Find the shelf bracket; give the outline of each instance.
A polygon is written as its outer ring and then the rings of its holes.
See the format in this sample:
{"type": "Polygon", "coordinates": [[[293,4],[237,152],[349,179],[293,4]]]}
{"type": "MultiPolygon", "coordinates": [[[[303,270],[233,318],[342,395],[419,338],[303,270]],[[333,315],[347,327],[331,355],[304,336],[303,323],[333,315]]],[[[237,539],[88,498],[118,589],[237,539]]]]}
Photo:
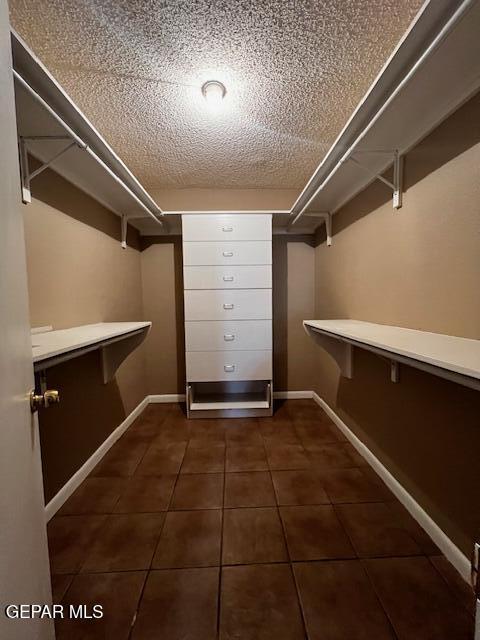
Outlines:
{"type": "Polygon", "coordinates": [[[307,334],[320,346],[327,351],[337,364],[340,370],[341,375],[349,379],[353,379],[353,345],[340,339],[323,334],[304,324],[304,328],[307,334]]]}
{"type": "Polygon", "coordinates": [[[399,379],[400,367],[398,362],[394,360],[390,361],[390,378],[392,383],[398,383],[399,379]]]}
{"type": "Polygon", "coordinates": [[[347,159],[370,174],[374,178],[378,180],[390,188],[393,194],[393,208],[398,209],[402,207],[403,183],[403,172],[404,156],[399,153],[396,149],[393,155],[393,182],[390,181],[383,176],[372,171],[367,167],[355,158],[351,156],[347,159]]]}
{"type": "Polygon", "coordinates": [[[22,193],[22,202],[26,204],[31,203],[31,189],[30,184],[32,179],[39,175],[46,169],[56,160],[64,154],[71,148],[77,145],[77,142],[68,137],[64,136],[38,137],[19,137],[19,144],[20,168],[22,193]],[[53,140],[69,140],[70,142],[51,158],[36,169],[30,173],[27,143],[28,140],[35,140],[39,138],[53,140]]]}
{"type": "Polygon", "coordinates": [[[305,217],[318,218],[323,219],[325,223],[327,240],[326,242],[327,246],[332,246],[332,214],[329,212],[322,212],[318,213],[314,212],[312,213],[307,213],[305,217]]]}
{"type": "Polygon", "coordinates": [[[126,249],[127,247],[127,217],[124,213],[121,217],[121,245],[122,249],[126,249]]]}

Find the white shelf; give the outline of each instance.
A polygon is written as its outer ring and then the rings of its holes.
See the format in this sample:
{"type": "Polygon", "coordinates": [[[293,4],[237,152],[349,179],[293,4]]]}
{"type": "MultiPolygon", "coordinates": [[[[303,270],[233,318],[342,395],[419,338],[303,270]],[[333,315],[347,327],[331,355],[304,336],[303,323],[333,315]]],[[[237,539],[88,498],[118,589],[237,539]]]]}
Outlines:
{"type": "Polygon", "coordinates": [[[480,88],[480,59],[478,45],[478,35],[480,31],[480,3],[473,0],[456,1],[432,0],[427,3],[385,66],[312,176],[291,210],[290,224],[308,212],[323,212],[332,214],[337,211],[392,165],[395,150],[401,155],[407,153],[480,88]]]}
{"type": "MultiPolygon", "coordinates": [[[[317,339],[320,344],[326,348],[337,361],[343,373],[349,377],[353,376],[353,368],[351,347],[356,346],[379,354],[393,362],[406,364],[475,389],[480,390],[480,340],[466,338],[353,320],[340,319],[336,320],[306,320],[303,324],[308,334],[317,339]],[[343,343],[343,347],[338,348],[338,342],[343,343]]],[[[395,371],[392,376],[396,377],[395,371]]]]}
{"type": "MultiPolygon", "coordinates": [[[[137,219],[148,217],[156,226],[160,226],[157,221],[163,217],[163,212],[131,172],[57,82],[46,68],[18,35],[12,29],[11,34],[15,86],[18,134],[21,140],[25,139],[30,153],[43,163],[47,163],[73,140],[82,142],[84,146],[76,144],[49,165],[53,170],[118,215],[125,215],[135,227],[137,219]]],[[[34,192],[35,177],[32,182],[34,192]]]]}
{"type": "Polygon", "coordinates": [[[152,322],[114,322],[85,325],[59,330],[55,330],[32,334],[32,348],[34,368],[35,372],[42,371],[48,368],[98,349],[102,349],[102,364],[105,383],[112,378],[121,362],[144,340],[151,326],[152,322]]]}
{"type": "Polygon", "coordinates": [[[236,401],[231,399],[229,400],[214,402],[192,402],[190,405],[190,410],[213,410],[236,409],[269,409],[269,402],[265,400],[254,400],[236,401]]]}

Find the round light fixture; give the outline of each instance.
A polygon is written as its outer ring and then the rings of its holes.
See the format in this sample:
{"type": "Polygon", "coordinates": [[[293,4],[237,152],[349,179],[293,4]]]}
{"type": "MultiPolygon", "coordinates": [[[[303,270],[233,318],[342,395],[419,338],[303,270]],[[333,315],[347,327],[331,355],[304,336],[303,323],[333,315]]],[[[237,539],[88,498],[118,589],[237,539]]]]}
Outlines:
{"type": "Polygon", "coordinates": [[[204,83],[201,88],[202,94],[206,101],[209,108],[216,110],[220,107],[223,100],[226,94],[226,89],[224,85],[220,82],[215,80],[211,80],[204,83]]]}

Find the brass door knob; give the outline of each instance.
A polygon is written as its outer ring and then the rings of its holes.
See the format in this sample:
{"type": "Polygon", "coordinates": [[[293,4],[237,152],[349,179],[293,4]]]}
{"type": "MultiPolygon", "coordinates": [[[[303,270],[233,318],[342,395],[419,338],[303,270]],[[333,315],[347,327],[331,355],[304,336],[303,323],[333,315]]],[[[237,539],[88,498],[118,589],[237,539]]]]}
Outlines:
{"type": "Polygon", "coordinates": [[[37,411],[40,407],[47,408],[52,404],[56,404],[60,402],[60,396],[58,390],[47,390],[42,394],[36,394],[33,389],[30,394],[30,405],[32,413],[37,411]]]}

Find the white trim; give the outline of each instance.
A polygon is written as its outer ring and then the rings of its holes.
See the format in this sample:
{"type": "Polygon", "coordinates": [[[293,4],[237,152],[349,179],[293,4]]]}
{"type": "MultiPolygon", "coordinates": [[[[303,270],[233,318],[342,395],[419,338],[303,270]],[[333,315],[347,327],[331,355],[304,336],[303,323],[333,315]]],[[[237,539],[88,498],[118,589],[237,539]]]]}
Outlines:
{"type": "Polygon", "coordinates": [[[351,430],[327,403],[314,392],[312,392],[312,398],[327,414],[360,454],[377,473],[396,497],[432,539],[446,557],[457,570],[466,582],[470,582],[470,561],[463,553],[426,512],[357,436],[351,430]]]}
{"type": "Polygon", "coordinates": [[[45,507],[45,515],[47,523],[51,519],[86,478],[93,469],[109,450],[113,445],[123,434],[138,416],[142,413],[149,403],[149,398],[147,395],[138,405],[112,433],[108,437],[83,465],[76,472],[50,501],[45,507]]]}
{"type": "Polygon", "coordinates": [[[306,391],[277,391],[273,393],[274,399],[311,399],[313,392],[305,390],[306,391]]]}
{"type": "Polygon", "coordinates": [[[167,403],[184,402],[186,398],[185,394],[156,394],[147,396],[148,403],[167,403]]]}

